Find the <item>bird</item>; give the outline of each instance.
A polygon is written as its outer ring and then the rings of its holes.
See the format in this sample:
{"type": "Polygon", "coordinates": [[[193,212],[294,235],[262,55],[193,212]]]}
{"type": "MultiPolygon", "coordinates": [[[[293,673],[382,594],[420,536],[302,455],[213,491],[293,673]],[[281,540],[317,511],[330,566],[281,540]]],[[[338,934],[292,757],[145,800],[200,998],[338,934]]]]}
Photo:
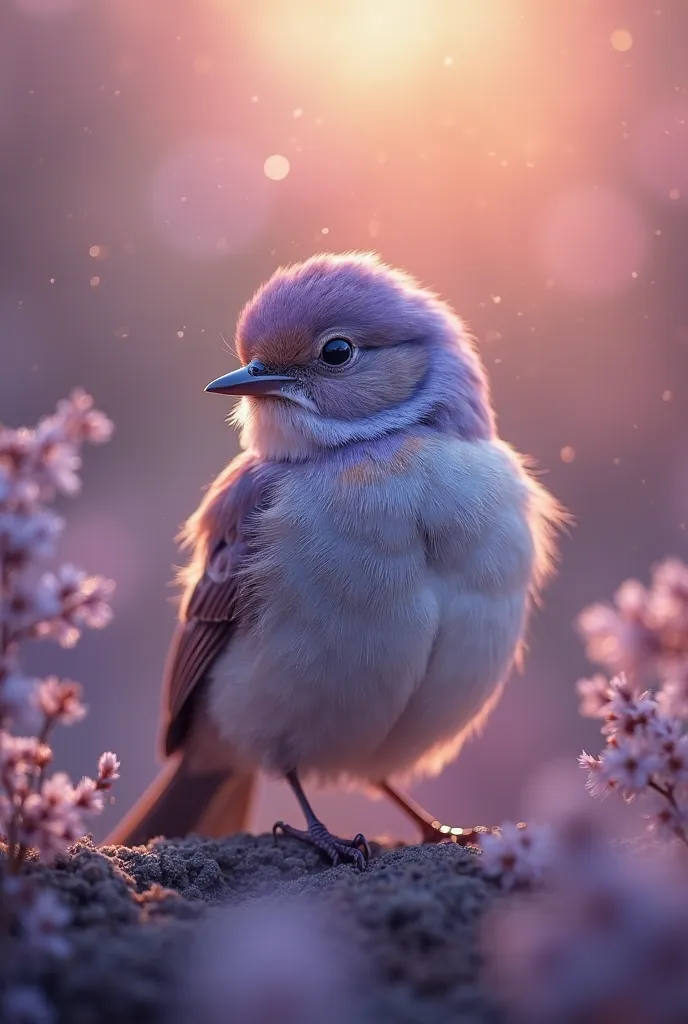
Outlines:
{"type": "Polygon", "coordinates": [[[242,365],[209,383],[206,392],[238,399],[229,420],[239,431],[240,452],[211,484],[178,538],[190,557],[178,576],[183,592],[164,674],[161,731],[165,764],[158,778],[105,842],[137,846],[159,836],[223,836],[246,828],[258,773],[287,780],[304,815],[304,829],[278,821],[274,830],[311,844],[332,864],[346,862],[365,869],[371,848],[363,834],[345,839],[330,831],[313,810],[302,780],[343,782],[383,792],[415,821],[424,842],[475,837],[474,830],[445,826],[398,788],[411,779],[437,774],[483,726],[522,655],[530,616],[557,561],[557,537],[567,515],[527,460],[499,437],[485,370],[470,330],[443,298],[373,252],[319,253],[301,262],[279,267],[244,306],[237,320],[235,348],[242,365]]]}

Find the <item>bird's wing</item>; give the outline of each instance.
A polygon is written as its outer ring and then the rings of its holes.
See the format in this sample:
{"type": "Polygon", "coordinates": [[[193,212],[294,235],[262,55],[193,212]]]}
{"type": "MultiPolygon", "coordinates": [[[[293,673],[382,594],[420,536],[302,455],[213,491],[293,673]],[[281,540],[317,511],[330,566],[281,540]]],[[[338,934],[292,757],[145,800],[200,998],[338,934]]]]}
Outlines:
{"type": "Polygon", "coordinates": [[[249,527],[254,516],[267,506],[276,477],[284,470],[276,464],[261,463],[254,455],[243,453],[215,480],[197,511],[188,521],[182,533],[183,543],[194,548],[190,566],[181,573],[186,585],[181,606],[179,622],[169,648],[163,682],[163,742],[165,755],[170,755],[182,745],[190,726],[192,714],[211,665],[226,646],[235,627],[240,610],[238,603],[237,568],[250,549],[249,527]]]}

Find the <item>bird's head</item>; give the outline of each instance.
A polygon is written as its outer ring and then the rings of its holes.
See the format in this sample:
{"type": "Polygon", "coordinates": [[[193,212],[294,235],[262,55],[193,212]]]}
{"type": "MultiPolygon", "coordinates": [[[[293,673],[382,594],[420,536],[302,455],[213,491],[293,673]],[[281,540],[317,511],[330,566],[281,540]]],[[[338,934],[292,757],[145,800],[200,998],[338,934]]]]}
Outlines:
{"type": "Polygon", "coordinates": [[[277,270],[242,310],[237,326],[236,347],[244,366],[210,383],[205,390],[242,398],[233,415],[242,432],[242,444],[267,458],[297,460],[326,449],[375,438],[421,423],[470,440],[493,436],[494,424],[483,370],[472,343],[459,319],[447,305],[404,273],[384,265],[374,254],[318,255],[302,263],[277,270]]]}

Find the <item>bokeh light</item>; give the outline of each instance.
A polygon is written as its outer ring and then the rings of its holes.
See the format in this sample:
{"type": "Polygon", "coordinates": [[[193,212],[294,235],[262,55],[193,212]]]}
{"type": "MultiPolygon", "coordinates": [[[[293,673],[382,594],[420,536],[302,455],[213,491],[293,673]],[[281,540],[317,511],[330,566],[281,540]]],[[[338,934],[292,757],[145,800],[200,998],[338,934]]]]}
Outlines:
{"type": "Polygon", "coordinates": [[[617,29],[612,32],[610,39],[612,47],[619,52],[626,52],[630,50],[633,44],[633,39],[631,33],[625,29],[617,29]]]}
{"type": "Polygon", "coordinates": [[[270,212],[270,199],[265,178],[259,162],[244,148],[232,141],[214,138],[201,138],[184,143],[172,150],[154,172],[151,188],[152,211],[160,231],[175,249],[194,258],[218,258],[235,252],[252,242],[264,228],[270,212]]]}
{"type": "Polygon", "coordinates": [[[272,155],[265,160],[264,167],[264,173],[269,179],[277,181],[283,180],[289,174],[290,168],[290,164],[288,159],[281,155],[272,155]]]}
{"type": "Polygon", "coordinates": [[[631,285],[634,277],[645,263],[649,244],[649,232],[640,209],[626,196],[609,188],[583,187],[565,193],[556,198],[544,215],[537,242],[540,256],[547,274],[553,277],[558,286],[572,292],[592,295],[616,292],[631,285]]]}

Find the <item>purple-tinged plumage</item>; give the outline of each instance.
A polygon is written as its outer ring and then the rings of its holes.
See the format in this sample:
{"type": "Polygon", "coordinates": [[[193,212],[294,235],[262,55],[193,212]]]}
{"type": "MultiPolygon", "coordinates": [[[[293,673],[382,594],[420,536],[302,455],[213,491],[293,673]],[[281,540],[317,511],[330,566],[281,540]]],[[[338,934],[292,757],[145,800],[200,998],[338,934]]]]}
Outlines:
{"type": "Polygon", "coordinates": [[[375,438],[423,424],[468,441],[494,437],[495,427],[485,375],[472,341],[459,317],[432,292],[419,286],[410,276],[388,267],[371,254],[350,254],[342,256],[319,255],[299,265],[278,271],[256,294],[239,317],[236,344],[243,361],[257,361],[269,373],[294,375],[294,385],[282,388],[282,396],[292,397],[292,403],[277,399],[266,401],[246,395],[235,411],[235,420],[242,429],[244,446],[270,459],[295,461],[323,450],[375,438]],[[339,334],[353,341],[355,357],[343,368],[329,371],[318,358],[324,339],[339,334]]]}
{"type": "MultiPolygon", "coordinates": [[[[245,366],[213,381],[206,390],[241,398],[233,414],[245,450],[216,480],[182,534],[193,555],[181,578],[186,590],[167,668],[166,748],[180,759],[176,773],[135,811],[116,838],[142,841],[156,831],[196,830],[215,835],[241,824],[249,806],[252,775],[260,768],[287,778],[306,817],[307,832],[279,826],[312,842],[331,858],[364,863],[368,848],[362,836],[346,842],[331,835],[316,818],[301,787],[301,773],[376,784],[402,806],[405,801],[387,781],[389,776],[437,772],[485,721],[521,648],[531,601],[550,571],[558,506],[496,434],[487,381],[472,340],[450,307],[403,272],[388,267],[372,254],[319,255],[276,272],[249,302],[239,318],[235,343],[245,366]]],[[[432,818],[405,804],[427,838],[437,836],[432,818]]]]}

